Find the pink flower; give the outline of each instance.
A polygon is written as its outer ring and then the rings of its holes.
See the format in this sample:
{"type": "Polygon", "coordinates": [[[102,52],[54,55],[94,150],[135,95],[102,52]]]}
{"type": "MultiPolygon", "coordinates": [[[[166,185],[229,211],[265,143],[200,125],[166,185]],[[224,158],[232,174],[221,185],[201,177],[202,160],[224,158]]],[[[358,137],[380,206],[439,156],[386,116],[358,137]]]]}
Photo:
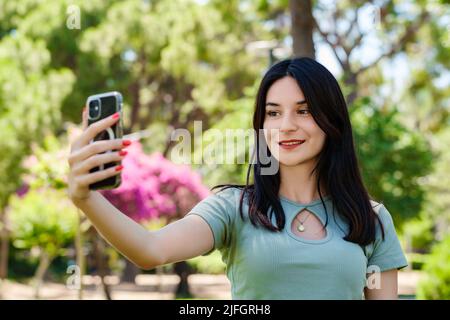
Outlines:
{"type": "Polygon", "coordinates": [[[164,157],[160,152],[156,152],[150,155],[146,155],[142,150],[140,142],[134,141],[132,145],[127,148],[128,154],[123,161],[124,168],[122,172],[122,182],[119,188],[112,190],[104,190],[100,192],[114,205],[120,210],[133,219],[137,221],[143,221],[164,216],[174,219],[180,218],[186,214],[196,203],[208,196],[210,192],[208,188],[202,184],[200,175],[194,171],[187,165],[178,165],[173,163],[164,157]]]}

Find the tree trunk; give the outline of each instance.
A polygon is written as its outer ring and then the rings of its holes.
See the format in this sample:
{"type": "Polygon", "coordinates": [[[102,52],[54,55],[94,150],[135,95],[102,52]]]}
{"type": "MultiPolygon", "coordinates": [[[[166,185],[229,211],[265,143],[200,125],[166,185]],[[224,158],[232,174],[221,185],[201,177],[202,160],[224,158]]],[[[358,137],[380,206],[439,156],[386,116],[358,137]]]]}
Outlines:
{"type": "Polygon", "coordinates": [[[33,278],[34,288],[34,295],[35,299],[40,299],[40,290],[43,280],[45,274],[50,264],[53,259],[53,257],[48,254],[48,253],[41,249],[39,264],[35,274],[33,278]]]}
{"type": "MultiPolygon", "coordinates": [[[[131,99],[131,105],[130,124],[129,129],[131,133],[135,130],[139,130],[140,129],[135,127],[138,122],[139,113],[140,105],[140,92],[139,94],[140,87],[138,82],[136,79],[129,87],[129,91],[131,99]]],[[[124,130],[124,134],[128,134],[129,133],[124,130]]]]}
{"type": "Polygon", "coordinates": [[[311,0],[289,0],[289,6],[291,14],[291,34],[293,41],[293,53],[295,57],[306,57],[315,58],[315,51],[313,39],[314,19],[312,13],[312,9],[311,0]]]}
{"type": "Polygon", "coordinates": [[[1,241],[0,256],[0,279],[3,280],[7,278],[8,272],[8,268],[9,246],[9,236],[7,218],[7,211],[3,209],[1,216],[0,223],[1,227],[0,232],[1,241]]]}
{"type": "Polygon", "coordinates": [[[3,293],[3,285],[8,275],[8,271],[9,249],[9,232],[7,220],[7,211],[3,209],[0,215],[0,299],[2,299],[3,293]]]}
{"type": "Polygon", "coordinates": [[[348,88],[350,88],[349,92],[345,97],[347,104],[350,108],[358,97],[358,87],[357,74],[356,74],[350,70],[350,67],[348,70],[344,70],[345,74],[344,82],[348,88]]]}
{"type": "Polygon", "coordinates": [[[109,274],[108,270],[107,259],[104,253],[105,247],[103,240],[97,232],[95,239],[95,257],[97,273],[100,277],[101,281],[102,289],[104,293],[107,300],[112,300],[110,287],[105,281],[105,277],[109,274]]]}
{"type": "Polygon", "coordinates": [[[156,274],[157,276],[157,280],[158,280],[156,288],[157,292],[162,292],[162,280],[164,273],[163,267],[161,266],[157,266],[155,269],[156,274]]]}
{"type": "Polygon", "coordinates": [[[81,227],[82,225],[82,216],[79,209],[77,211],[78,222],[77,223],[77,229],[75,241],[76,255],[76,259],[77,265],[79,269],[80,284],[78,290],[78,299],[81,300],[83,299],[83,278],[85,270],[85,261],[83,249],[83,236],[81,227]]]}
{"type": "Polygon", "coordinates": [[[140,269],[135,265],[127,259],[125,259],[125,268],[121,277],[121,282],[124,282],[135,283],[135,277],[140,273],[140,269]]]}
{"type": "Polygon", "coordinates": [[[175,294],[176,298],[192,298],[192,295],[189,288],[188,277],[191,271],[186,261],[182,261],[174,264],[174,270],[176,274],[180,277],[180,281],[176,290],[175,294]]]}

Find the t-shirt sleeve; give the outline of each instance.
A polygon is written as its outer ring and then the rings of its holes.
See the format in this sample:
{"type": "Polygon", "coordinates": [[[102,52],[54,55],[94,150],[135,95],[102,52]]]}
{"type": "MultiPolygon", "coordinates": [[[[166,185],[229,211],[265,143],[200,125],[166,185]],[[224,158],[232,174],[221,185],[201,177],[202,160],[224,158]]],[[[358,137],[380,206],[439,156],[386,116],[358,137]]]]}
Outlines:
{"type": "Polygon", "coordinates": [[[189,211],[187,215],[197,215],[204,219],[209,226],[213,234],[214,240],[214,245],[213,249],[203,255],[205,256],[210,254],[216,249],[220,250],[228,246],[230,243],[236,210],[236,203],[235,192],[233,188],[229,188],[211,195],[210,195],[198,203],[189,211]]]}
{"type": "Polygon", "coordinates": [[[391,214],[389,212],[384,205],[380,204],[380,208],[378,213],[384,228],[384,240],[383,240],[380,226],[377,224],[376,240],[371,247],[371,253],[368,258],[368,266],[374,266],[379,268],[381,272],[393,269],[400,269],[406,267],[408,263],[399,241],[391,214]]]}

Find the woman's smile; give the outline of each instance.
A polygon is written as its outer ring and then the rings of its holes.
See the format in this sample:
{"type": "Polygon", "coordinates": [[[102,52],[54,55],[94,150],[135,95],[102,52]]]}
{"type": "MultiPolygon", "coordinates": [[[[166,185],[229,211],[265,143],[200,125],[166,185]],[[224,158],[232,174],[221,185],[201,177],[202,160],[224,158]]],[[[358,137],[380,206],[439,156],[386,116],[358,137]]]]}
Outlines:
{"type": "Polygon", "coordinates": [[[292,150],[302,145],[305,141],[306,140],[283,140],[278,143],[281,148],[285,150],[292,150]]]}

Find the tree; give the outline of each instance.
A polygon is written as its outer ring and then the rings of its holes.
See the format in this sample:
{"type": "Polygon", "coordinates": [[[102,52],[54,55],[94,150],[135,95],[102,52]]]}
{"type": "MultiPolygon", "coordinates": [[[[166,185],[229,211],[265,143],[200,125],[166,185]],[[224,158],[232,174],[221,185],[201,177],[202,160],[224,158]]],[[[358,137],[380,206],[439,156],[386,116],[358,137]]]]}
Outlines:
{"type": "Polygon", "coordinates": [[[3,155],[0,159],[0,169],[2,174],[0,181],[0,214],[1,242],[0,265],[0,278],[4,279],[7,274],[8,236],[8,227],[5,209],[11,196],[22,184],[20,178],[24,170],[21,166],[21,161],[31,152],[31,145],[33,141],[39,142],[39,138],[59,126],[61,121],[61,115],[59,108],[61,102],[71,88],[74,79],[72,73],[66,69],[48,69],[50,57],[42,41],[32,41],[17,32],[4,36],[0,42],[0,126],[2,130],[2,138],[0,142],[0,147],[3,155]]]}
{"type": "Polygon", "coordinates": [[[13,244],[17,248],[29,250],[31,254],[38,257],[39,263],[34,276],[33,283],[35,290],[35,299],[40,297],[40,288],[45,274],[53,259],[60,255],[64,255],[66,251],[65,247],[73,241],[76,229],[77,213],[64,191],[48,189],[46,190],[31,190],[22,197],[18,196],[13,196],[8,210],[11,223],[11,228],[13,244]]]}
{"type": "Polygon", "coordinates": [[[67,140],[73,139],[73,131],[69,131],[69,136],[62,137],[60,142],[53,134],[47,134],[40,142],[33,142],[31,146],[32,154],[23,160],[21,167],[24,171],[20,180],[23,184],[17,191],[13,199],[17,199],[16,209],[13,213],[13,234],[16,239],[15,244],[21,248],[36,249],[40,262],[34,279],[35,291],[35,296],[39,297],[39,289],[44,276],[53,259],[58,256],[65,255],[66,249],[64,248],[75,236],[77,265],[80,271],[80,280],[79,297],[82,298],[82,279],[84,267],[83,254],[81,238],[82,231],[86,226],[80,222],[80,217],[67,197],[66,191],[67,187],[67,172],[68,168],[65,160],[69,151],[67,140]],[[50,198],[55,201],[45,201],[48,193],[50,198]],[[35,208],[43,206],[44,212],[35,208]],[[43,198],[36,201],[37,196],[43,198]],[[67,235],[60,234],[67,231],[67,235]],[[26,201],[22,201],[23,197],[26,201]],[[54,216],[57,214],[62,216],[54,216]]]}
{"type": "Polygon", "coordinates": [[[425,277],[419,282],[417,295],[418,299],[445,300],[450,299],[450,285],[449,287],[450,279],[450,237],[448,233],[441,243],[438,243],[433,247],[432,252],[426,261],[424,269],[425,273],[425,277]]]}
{"type": "MultiPolygon", "coordinates": [[[[214,102],[240,96],[242,88],[251,83],[258,73],[263,61],[253,61],[242,48],[242,44],[255,38],[255,30],[261,29],[247,22],[242,15],[237,18],[243,21],[241,27],[227,20],[230,12],[219,10],[214,3],[200,4],[196,1],[108,1],[78,2],[81,14],[82,29],[70,30],[65,27],[67,16],[64,11],[72,1],[53,1],[37,4],[32,13],[25,14],[18,28],[31,38],[45,40],[55,67],[64,66],[71,68],[80,80],[76,82],[74,89],[63,105],[63,111],[67,119],[75,120],[87,96],[97,91],[118,90],[124,92],[126,119],[125,133],[163,124],[175,127],[188,127],[192,120],[203,120],[206,127],[227,112],[214,102]],[[50,11],[58,12],[51,24],[47,22],[50,11]]],[[[166,156],[171,146],[170,139],[165,138],[161,144],[154,147],[166,156]]]]}
{"type": "Polygon", "coordinates": [[[426,190],[420,181],[432,172],[433,168],[432,160],[435,156],[428,142],[422,135],[407,128],[401,121],[401,115],[396,108],[386,111],[375,108],[369,98],[357,100],[351,111],[351,117],[356,147],[364,182],[370,193],[375,199],[384,203],[395,219],[396,226],[400,229],[405,221],[419,214],[425,201],[426,195],[426,190]],[[408,159],[415,159],[409,162],[408,159]]]}

